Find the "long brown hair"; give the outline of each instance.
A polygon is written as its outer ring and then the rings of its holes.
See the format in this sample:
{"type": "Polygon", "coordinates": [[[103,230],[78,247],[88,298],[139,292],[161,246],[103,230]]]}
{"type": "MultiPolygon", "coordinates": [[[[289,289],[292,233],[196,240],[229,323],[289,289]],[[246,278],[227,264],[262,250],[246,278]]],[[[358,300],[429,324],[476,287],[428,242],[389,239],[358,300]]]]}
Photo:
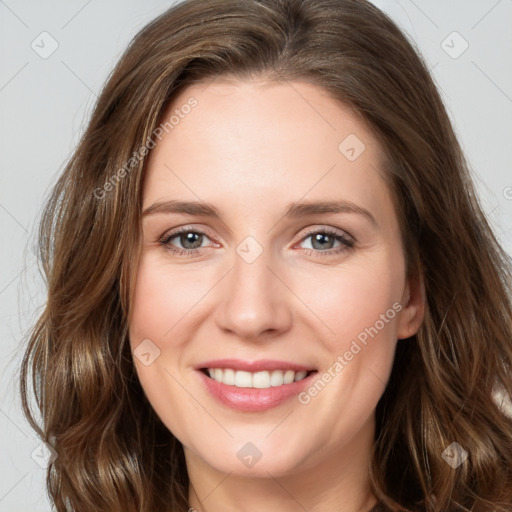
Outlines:
{"type": "Polygon", "coordinates": [[[188,480],[182,446],[161,422],[146,399],[135,372],[127,336],[130,305],[140,244],[141,187],[146,158],[162,115],[172,99],[189,84],[225,75],[243,78],[263,74],[273,80],[308,80],[358,112],[379,139],[386,156],[385,174],[399,217],[410,275],[424,276],[427,315],[416,336],[398,343],[392,375],[377,408],[377,427],[370,477],[374,493],[387,509],[417,511],[509,511],[512,506],[512,420],[493,397],[496,390],[512,396],[512,263],[495,238],[476,197],[469,170],[439,94],[421,57],[391,19],[365,0],[189,0],[176,5],[145,27],[133,40],[106,83],[81,141],[49,197],[40,226],[40,254],[48,291],[46,307],[31,332],[22,367],[21,389],[25,413],[38,433],[59,454],[47,471],[48,491],[58,511],[145,512],[187,510],[188,480]],[[442,458],[448,448],[458,450],[458,445],[468,453],[468,459],[456,469],[442,458]],[[33,392],[43,421],[40,427],[29,407],[29,394],[33,392]]]}

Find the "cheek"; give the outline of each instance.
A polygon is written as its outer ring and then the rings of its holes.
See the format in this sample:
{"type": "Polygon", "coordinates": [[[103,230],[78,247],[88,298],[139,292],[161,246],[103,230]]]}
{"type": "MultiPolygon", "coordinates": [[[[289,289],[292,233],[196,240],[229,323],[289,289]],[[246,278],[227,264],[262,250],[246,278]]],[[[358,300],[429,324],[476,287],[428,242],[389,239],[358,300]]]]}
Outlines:
{"type": "MultiPolygon", "coordinates": [[[[184,404],[189,404],[189,409],[194,407],[183,388],[179,383],[182,379],[177,370],[182,359],[182,350],[174,350],[185,342],[183,333],[177,336],[182,321],[191,307],[188,302],[194,302],[194,296],[187,299],[188,295],[198,295],[193,286],[184,286],[181,275],[170,271],[168,267],[158,260],[157,255],[145,252],[141,257],[138,270],[129,329],[129,337],[136,371],[142,388],[154,411],[174,434],[181,437],[186,430],[184,416],[181,412],[184,404]],[[150,353],[149,362],[139,355],[150,353]],[[172,341],[172,348],[168,343],[172,341]]],[[[199,415],[201,411],[194,411],[199,415]]]]}
{"type": "Polygon", "coordinates": [[[172,379],[169,373],[174,374],[174,369],[180,358],[180,351],[167,351],[168,340],[172,340],[173,348],[183,342],[178,336],[174,336],[174,330],[178,331],[179,322],[186,314],[186,301],[184,295],[188,288],[177,284],[169,270],[155,260],[155,254],[146,253],[141,256],[138,270],[129,329],[129,338],[134,357],[134,361],[140,381],[148,397],[152,402],[162,394],[162,390],[172,386],[172,379]],[[150,354],[142,358],[142,354],[150,354]]]}
{"type": "MultiPolygon", "coordinates": [[[[342,402],[346,410],[350,409],[363,418],[379,399],[391,372],[397,340],[397,329],[399,314],[403,307],[401,303],[404,281],[404,271],[400,255],[383,253],[364,260],[354,260],[354,264],[307,278],[301,279],[304,287],[300,293],[308,297],[307,305],[313,312],[317,333],[319,324],[324,335],[320,337],[326,357],[323,373],[318,376],[324,380],[328,389],[319,400],[326,404],[326,410],[339,407],[342,402]]],[[[317,391],[313,389],[310,397],[316,396],[317,391]]],[[[305,395],[304,402],[310,399],[305,395]]]]}
{"type": "Polygon", "coordinates": [[[402,307],[400,302],[404,280],[400,259],[382,254],[376,257],[323,274],[302,282],[309,285],[308,305],[315,314],[315,325],[322,325],[321,330],[325,335],[321,338],[325,356],[324,365],[315,382],[299,397],[300,403],[313,412],[319,424],[328,425],[333,438],[350,438],[364,423],[374,409],[384,390],[392,368],[396,344],[397,321],[402,307]],[[343,411],[343,416],[333,415],[331,411],[343,411]]]}
{"type": "Polygon", "coordinates": [[[130,328],[130,338],[132,346],[146,338],[152,339],[157,345],[161,345],[164,339],[179,344],[179,339],[173,335],[173,331],[179,329],[181,323],[197,304],[199,306],[200,300],[207,290],[207,282],[203,273],[199,272],[190,272],[185,268],[180,268],[178,272],[161,261],[162,255],[147,253],[142,255],[138,270],[130,328]]]}
{"type": "Polygon", "coordinates": [[[294,289],[299,290],[298,295],[306,298],[305,303],[312,312],[315,319],[320,320],[326,333],[325,340],[329,342],[333,352],[341,350],[359,335],[362,340],[368,328],[376,327],[381,337],[393,337],[396,330],[398,312],[402,307],[399,302],[403,291],[404,280],[400,262],[387,257],[375,258],[331,270],[328,272],[297,276],[294,289]]]}

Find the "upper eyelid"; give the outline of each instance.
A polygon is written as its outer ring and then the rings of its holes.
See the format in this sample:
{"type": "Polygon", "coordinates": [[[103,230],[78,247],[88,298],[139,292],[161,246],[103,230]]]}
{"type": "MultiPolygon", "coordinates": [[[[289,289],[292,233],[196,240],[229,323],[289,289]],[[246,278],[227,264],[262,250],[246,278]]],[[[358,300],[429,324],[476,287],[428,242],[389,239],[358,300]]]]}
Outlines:
{"type": "Polygon", "coordinates": [[[207,229],[201,228],[197,228],[186,226],[182,226],[177,228],[166,231],[158,240],[167,239],[171,239],[183,233],[193,232],[207,236],[211,239],[212,237],[207,229]]]}

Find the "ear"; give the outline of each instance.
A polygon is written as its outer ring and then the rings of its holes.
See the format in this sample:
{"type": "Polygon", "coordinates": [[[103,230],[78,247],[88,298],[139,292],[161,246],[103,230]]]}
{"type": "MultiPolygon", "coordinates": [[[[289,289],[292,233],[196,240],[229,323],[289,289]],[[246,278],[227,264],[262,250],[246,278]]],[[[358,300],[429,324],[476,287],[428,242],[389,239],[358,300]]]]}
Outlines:
{"type": "Polygon", "coordinates": [[[406,339],[416,334],[424,319],[426,298],[423,274],[418,270],[414,276],[408,277],[401,303],[404,306],[400,313],[397,326],[397,339],[406,339]]]}

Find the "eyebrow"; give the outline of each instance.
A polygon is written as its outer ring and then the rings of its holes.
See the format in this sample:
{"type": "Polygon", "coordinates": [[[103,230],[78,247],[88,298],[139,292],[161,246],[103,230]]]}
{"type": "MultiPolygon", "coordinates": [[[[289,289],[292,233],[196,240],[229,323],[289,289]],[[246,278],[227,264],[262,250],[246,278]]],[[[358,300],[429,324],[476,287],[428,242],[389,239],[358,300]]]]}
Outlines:
{"type": "MultiPolygon", "coordinates": [[[[289,204],[286,209],[283,217],[294,218],[298,218],[315,215],[334,213],[348,213],[361,215],[367,218],[373,225],[378,226],[376,219],[368,210],[349,201],[300,201],[289,204]]],[[[156,214],[171,213],[177,213],[186,214],[194,216],[204,216],[222,220],[219,210],[213,205],[209,203],[192,201],[168,200],[169,201],[157,202],[143,210],[142,217],[156,214]]]]}

